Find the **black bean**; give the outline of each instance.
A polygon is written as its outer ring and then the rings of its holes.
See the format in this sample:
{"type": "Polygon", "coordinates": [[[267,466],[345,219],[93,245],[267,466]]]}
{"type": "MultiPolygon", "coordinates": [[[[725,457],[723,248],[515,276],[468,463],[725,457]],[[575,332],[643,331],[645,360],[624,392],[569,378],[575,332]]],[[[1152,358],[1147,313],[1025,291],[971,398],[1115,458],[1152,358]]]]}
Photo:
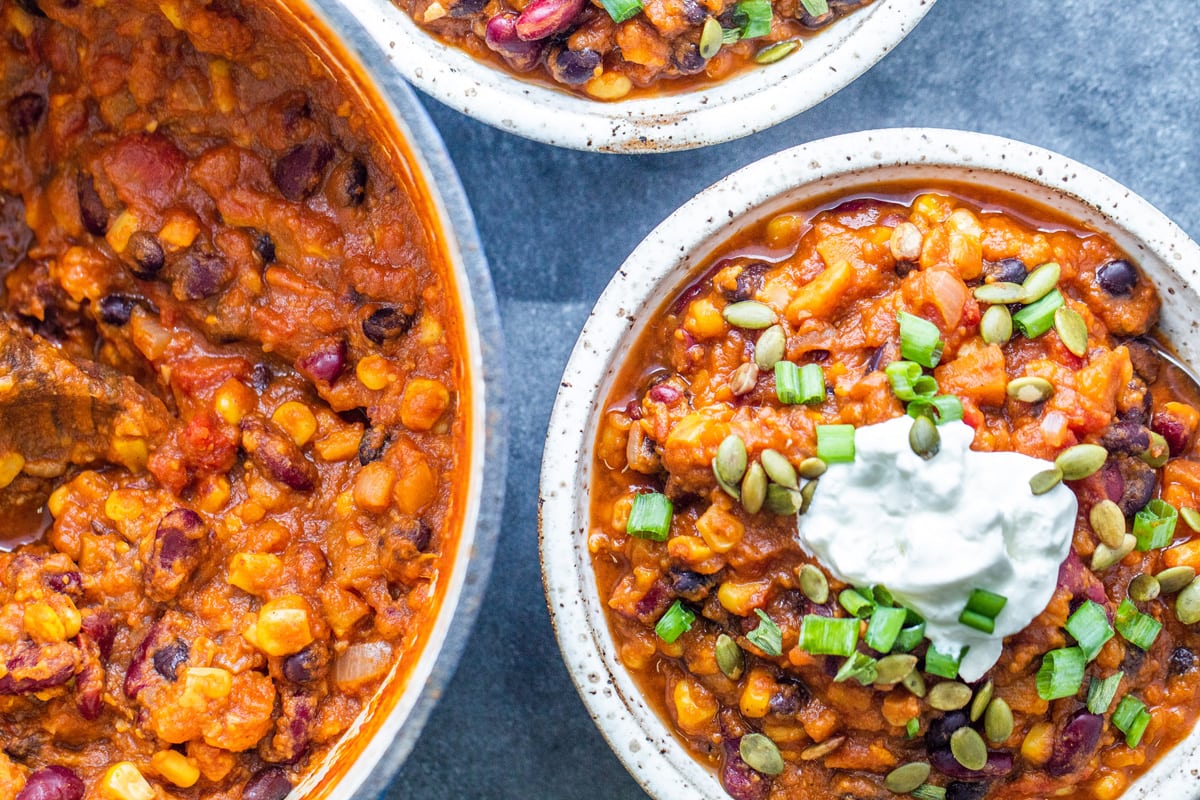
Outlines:
{"type": "Polygon", "coordinates": [[[1118,453],[1110,458],[1110,463],[1116,464],[1122,484],[1122,492],[1118,504],[1127,516],[1131,516],[1142,508],[1153,498],[1157,481],[1157,472],[1139,458],[1118,453]]]}
{"type": "Polygon", "coordinates": [[[46,15],[35,0],[16,0],[16,5],[24,10],[31,15],[44,18],[46,15]]]}
{"type": "Polygon", "coordinates": [[[358,453],[360,464],[364,466],[380,459],[390,441],[388,433],[383,428],[373,428],[367,427],[364,432],[359,444],[358,453]]]}
{"type": "Polygon", "coordinates": [[[946,800],[982,800],[988,793],[991,785],[985,782],[952,781],[946,787],[946,800]]]}
{"type": "Polygon", "coordinates": [[[311,196],[321,183],[325,169],[333,155],[333,149],[328,143],[321,141],[310,141],[293,148],[277,160],[273,172],[273,178],[282,195],[287,199],[294,202],[300,202],[311,196]]]}
{"type": "Polygon", "coordinates": [[[969,721],[967,713],[960,711],[953,711],[941,717],[933,719],[925,736],[925,742],[928,750],[931,751],[948,749],[951,735],[957,730],[967,725],[969,721]]]}
{"type": "Polygon", "coordinates": [[[1125,259],[1116,259],[1108,262],[1098,268],[1096,272],[1097,280],[1102,289],[1112,296],[1127,295],[1138,283],[1139,278],[1137,268],[1125,259]]]}
{"type": "Polygon", "coordinates": [[[86,788],[84,783],[71,769],[58,765],[53,765],[37,770],[29,775],[23,788],[16,796],[15,800],[82,800],[86,788]]]}
{"type": "Polygon", "coordinates": [[[264,265],[268,265],[272,263],[276,260],[276,251],[275,244],[272,238],[268,233],[260,231],[254,231],[254,249],[257,255],[261,258],[264,265]]]}
{"type": "Polygon", "coordinates": [[[103,296],[98,302],[98,317],[106,324],[116,326],[122,326],[128,323],[131,317],[132,311],[136,304],[136,298],[127,295],[115,294],[103,296]]]}
{"type": "Polygon", "coordinates": [[[1129,646],[1125,648],[1125,653],[1121,665],[1121,671],[1132,678],[1140,671],[1145,662],[1146,652],[1136,646],[1129,646]]]}
{"type": "Polygon", "coordinates": [[[178,300],[200,300],[210,298],[218,293],[231,276],[231,271],[225,259],[218,254],[204,247],[191,247],[174,260],[173,267],[174,276],[173,291],[178,300]]]}
{"type": "Polygon", "coordinates": [[[780,682],[778,690],[773,693],[769,701],[769,708],[772,713],[791,716],[797,713],[811,701],[811,695],[806,685],[794,680],[785,680],[780,682]]]}
{"type": "Polygon", "coordinates": [[[77,192],[82,224],[87,231],[96,236],[102,236],[107,232],[109,221],[109,215],[98,194],[92,176],[80,172],[77,183],[77,192]]]}
{"type": "Polygon", "coordinates": [[[357,207],[363,203],[366,197],[366,188],[368,173],[366,165],[356,157],[352,157],[334,167],[326,184],[331,204],[335,206],[352,208],[357,207]]]}
{"type": "Polygon", "coordinates": [[[1104,717],[1081,710],[1074,715],[1063,728],[1055,743],[1053,753],[1045,768],[1049,775],[1060,777],[1076,771],[1088,761],[1097,747],[1104,724],[1104,717]]]}
{"type": "Polygon", "coordinates": [[[715,580],[715,576],[708,576],[688,570],[672,568],[670,572],[671,588],[674,593],[685,600],[698,603],[704,600],[715,580]]]}
{"type": "Polygon", "coordinates": [[[547,59],[547,66],[556,81],[570,85],[578,85],[586,82],[592,78],[601,60],[600,53],[590,49],[573,50],[564,48],[557,50],[552,50],[547,59]]]}
{"type": "Polygon", "coordinates": [[[269,387],[274,376],[271,367],[265,363],[259,362],[254,365],[251,372],[251,387],[260,394],[264,393],[269,387]]]}
{"type": "Polygon", "coordinates": [[[984,767],[979,770],[970,770],[959,764],[950,750],[946,748],[930,752],[929,756],[932,767],[941,773],[950,777],[967,781],[976,780],[988,777],[998,777],[1006,775],[1013,770],[1013,757],[1011,753],[993,750],[988,751],[988,756],[984,767]]]}
{"type": "Polygon", "coordinates": [[[128,258],[132,259],[133,273],[137,278],[144,280],[152,280],[163,268],[165,261],[164,251],[156,236],[146,231],[138,231],[132,234],[128,242],[125,254],[128,258]]]}
{"type": "Polygon", "coordinates": [[[1142,339],[1130,339],[1125,342],[1135,372],[1146,384],[1151,384],[1158,380],[1162,364],[1162,361],[1154,345],[1142,339]]]}
{"type": "Polygon", "coordinates": [[[819,15],[808,14],[807,10],[801,10],[799,17],[800,24],[811,30],[816,30],[825,27],[831,23],[836,19],[836,16],[831,10],[819,15]]]}
{"type": "Polygon", "coordinates": [[[155,671],[169,682],[175,682],[178,677],[178,669],[187,662],[190,652],[189,644],[177,639],[173,643],[166,645],[155,652],[152,659],[155,671]]]}
{"type": "Polygon", "coordinates": [[[25,136],[32,132],[42,118],[46,108],[46,99],[40,94],[30,92],[18,96],[9,101],[7,108],[10,123],[17,136],[25,136]]]}
{"type": "Polygon", "coordinates": [[[707,61],[700,53],[699,46],[695,43],[680,39],[673,45],[672,61],[679,73],[686,75],[693,75],[702,72],[705,68],[707,61]]]}
{"type": "Polygon", "coordinates": [[[876,348],[867,362],[866,371],[869,374],[881,369],[883,358],[886,352],[887,343],[876,348]]]}
{"type": "Polygon", "coordinates": [[[1028,268],[1024,262],[1017,258],[1008,258],[997,261],[985,261],[983,265],[984,276],[993,282],[1004,282],[1020,284],[1025,280],[1028,274],[1028,268]]]}
{"type": "Polygon", "coordinates": [[[1145,426],[1132,422],[1116,422],[1106,429],[1099,443],[1111,453],[1121,453],[1131,455],[1137,455],[1144,452],[1150,446],[1150,432],[1145,426]]]}
{"type": "Polygon", "coordinates": [[[744,301],[752,299],[763,286],[765,274],[773,267],[765,262],[752,262],[744,267],[739,273],[735,282],[735,288],[731,291],[722,292],[726,299],[732,303],[744,301]]]}
{"type": "Polygon", "coordinates": [[[296,684],[306,684],[322,678],[328,670],[329,662],[329,653],[326,647],[318,643],[314,643],[299,652],[287,657],[282,664],[282,671],[285,678],[289,681],[296,684]]]}
{"type": "Polygon", "coordinates": [[[362,330],[367,339],[378,345],[382,345],[386,340],[397,338],[410,330],[415,320],[415,315],[409,314],[396,307],[384,306],[373,311],[362,323],[362,330]]]}
{"type": "Polygon", "coordinates": [[[690,25],[698,25],[704,22],[707,16],[707,10],[696,0],[683,0],[682,7],[684,18],[690,25]]]}
{"type": "Polygon", "coordinates": [[[457,0],[450,5],[449,12],[451,17],[458,18],[472,16],[483,11],[487,3],[487,0],[457,0]]]}
{"type": "Polygon", "coordinates": [[[284,771],[277,767],[270,767],[255,773],[246,784],[242,792],[242,800],[282,800],[291,792],[292,786],[291,782],[284,771]]]}
{"type": "Polygon", "coordinates": [[[1195,662],[1196,658],[1194,653],[1186,647],[1177,647],[1172,652],[1168,661],[1168,677],[1173,677],[1184,674],[1191,671],[1195,668],[1195,662]]]}

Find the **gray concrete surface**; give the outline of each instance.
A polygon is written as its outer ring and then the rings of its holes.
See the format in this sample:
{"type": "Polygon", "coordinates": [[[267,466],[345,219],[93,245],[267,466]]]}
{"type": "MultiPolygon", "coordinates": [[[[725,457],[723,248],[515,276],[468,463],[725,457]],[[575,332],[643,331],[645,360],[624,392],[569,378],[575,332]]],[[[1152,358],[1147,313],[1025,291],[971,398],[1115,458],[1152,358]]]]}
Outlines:
{"type": "Polygon", "coordinates": [[[860,129],[913,125],[969,129],[1008,136],[1055,150],[1104,171],[1147,198],[1196,238],[1200,232],[1200,17],[1192,0],[1122,3],[1097,0],[942,0],[893,53],[840,94],[784,124],[747,139],[698,151],[656,156],[620,157],[558,150],[493,130],[423,97],[458,166],[489,257],[506,328],[512,413],[510,459],[504,529],[485,605],[460,667],[408,762],[385,795],[388,800],[466,800],[478,798],[621,800],[646,797],[605,745],[572,687],[559,655],[545,608],[537,559],[536,490],[544,434],[562,368],[586,314],[618,265],[650,229],[682,202],[724,175],[765,155],[811,139],[860,129]]]}

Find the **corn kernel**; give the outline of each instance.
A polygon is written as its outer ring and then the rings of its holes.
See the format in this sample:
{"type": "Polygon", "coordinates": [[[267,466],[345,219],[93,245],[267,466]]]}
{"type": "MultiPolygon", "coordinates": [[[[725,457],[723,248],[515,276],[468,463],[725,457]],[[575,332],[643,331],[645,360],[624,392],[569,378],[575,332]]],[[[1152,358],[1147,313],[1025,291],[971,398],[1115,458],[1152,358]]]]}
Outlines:
{"type": "Polygon", "coordinates": [[[302,447],[309,441],[315,433],[317,428],[317,421],[311,410],[301,402],[289,401],[278,407],[272,415],[272,420],[291,437],[295,444],[302,447]]]}
{"type": "Polygon", "coordinates": [[[697,682],[685,677],[676,682],[672,691],[676,721],[680,728],[688,733],[696,734],[704,732],[712,724],[718,710],[718,705],[710,692],[697,682]]]}
{"type": "Polygon", "coordinates": [[[283,562],[278,556],[268,553],[244,553],[237,553],[231,558],[227,579],[228,583],[252,595],[262,595],[279,583],[283,575],[283,562]]]}
{"type": "Polygon", "coordinates": [[[440,322],[435,315],[422,315],[418,324],[417,338],[420,344],[427,346],[431,346],[439,342],[443,337],[443,328],[440,322]]]}
{"type": "Polygon", "coordinates": [[[165,0],[159,4],[160,10],[176,30],[183,30],[184,26],[183,15],[179,7],[179,3],[174,0],[165,0]]]}
{"type": "Polygon", "coordinates": [[[18,453],[14,452],[10,452],[0,457],[0,489],[7,487],[19,474],[23,468],[25,463],[24,457],[18,453]]]}
{"type": "Polygon", "coordinates": [[[356,378],[367,388],[373,390],[381,390],[396,380],[397,376],[392,373],[390,366],[386,359],[378,355],[371,355],[363,358],[356,364],[356,378]]]}
{"type": "Polygon", "coordinates": [[[335,509],[338,516],[342,518],[348,518],[357,511],[352,492],[342,492],[337,497],[335,501],[335,509]]]}
{"type": "Polygon", "coordinates": [[[1094,796],[1099,800],[1115,800],[1124,792],[1126,785],[1126,779],[1122,774],[1113,772],[1104,776],[1094,782],[1092,788],[1094,796]]]}
{"type": "Polygon", "coordinates": [[[702,298],[691,303],[688,308],[684,323],[685,330],[697,339],[708,339],[724,335],[726,328],[726,323],[721,313],[708,298],[702,298]]]}
{"type": "Polygon", "coordinates": [[[118,437],[113,440],[112,446],[118,461],[129,470],[136,472],[143,470],[148,465],[149,452],[146,440],[139,437],[118,437]]]}
{"type": "Polygon", "coordinates": [[[27,38],[31,36],[33,32],[33,17],[14,5],[9,7],[9,20],[15,30],[23,37],[27,38]]]}
{"type": "Polygon", "coordinates": [[[200,776],[200,771],[196,763],[189,759],[179,752],[170,750],[156,752],[151,758],[151,765],[155,772],[164,779],[181,788],[189,788],[197,782],[200,776]]]}
{"type": "Polygon", "coordinates": [[[221,667],[185,667],[183,677],[185,694],[215,700],[220,700],[229,696],[232,691],[232,673],[221,667]]]}
{"type": "Polygon", "coordinates": [[[771,696],[777,688],[775,682],[768,673],[762,670],[755,669],[750,672],[746,679],[745,685],[739,700],[739,706],[743,714],[747,717],[758,719],[765,717],[769,710],[771,696]]]}
{"type": "Polygon", "coordinates": [[[434,426],[449,406],[449,393],[445,386],[438,381],[424,378],[413,378],[406,384],[401,403],[400,421],[408,429],[418,431],[426,431],[434,426]]]}
{"type": "Polygon", "coordinates": [[[59,616],[51,606],[43,602],[35,602],[27,605],[24,610],[23,617],[24,630],[35,641],[47,643],[65,642],[67,638],[65,626],[59,616]]]}
{"type": "Polygon", "coordinates": [[[107,769],[99,784],[99,795],[106,800],[154,800],[156,794],[153,788],[133,763],[125,761],[114,764],[107,769]]]}
{"type": "Polygon", "coordinates": [[[362,431],[352,428],[334,432],[314,443],[314,448],[321,459],[327,462],[338,462],[347,460],[357,455],[358,450],[362,437],[362,431]]]}
{"type": "Polygon", "coordinates": [[[218,110],[227,115],[235,110],[237,100],[235,86],[230,74],[230,64],[222,58],[215,58],[210,62],[209,69],[210,82],[212,86],[212,95],[218,110]]]}
{"type": "Polygon", "coordinates": [[[114,522],[123,522],[135,519],[141,516],[144,510],[144,504],[139,493],[129,490],[118,489],[110,493],[105,501],[104,508],[106,516],[114,522]]]}
{"type": "Polygon", "coordinates": [[[214,408],[225,421],[232,425],[238,425],[245,416],[256,407],[258,398],[252,390],[240,381],[234,378],[229,378],[218,388],[213,398],[214,408]]]}
{"type": "Polygon", "coordinates": [[[80,632],[82,620],[81,615],[74,603],[69,597],[63,594],[56,594],[51,596],[50,603],[63,626],[65,639],[70,640],[77,636],[80,632]]]}
{"type": "Polygon", "coordinates": [[[158,233],[158,237],[163,244],[172,249],[182,250],[191,246],[199,233],[199,224],[192,214],[182,211],[174,211],[169,213],[168,219],[158,233]]]}
{"type": "Polygon", "coordinates": [[[225,507],[231,496],[231,486],[229,480],[224,476],[219,475],[208,479],[199,500],[200,508],[207,513],[215,514],[225,507]]]}
{"type": "Polygon", "coordinates": [[[632,90],[632,81],[625,75],[615,72],[604,72],[587,81],[585,88],[588,94],[597,99],[604,100],[617,100],[627,95],[632,90]]]}
{"type": "Polygon", "coordinates": [[[122,253],[126,250],[129,240],[133,233],[137,231],[139,222],[137,216],[127,209],[119,214],[113,221],[105,235],[106,240],[115,252],[122,253]]]}
{"type": "Polygon", "coordinates": [[[718,589],[718,599],[722,606],[731,613],[740,616],[746,616],[752,613],[753,609],[761,606],[770,582],[762,581],[739,583],[727,581],[721,584],[718,589]]]}
{"type": "Polygon", "coordinates": [[[258,620],[246,637],[251,643],[267,655],[276,656],[286,656],[300,651],[314,640],[309,621],[309,615],[306,602],[298,596],[290,595],[265,603],[259,613],[258,620]]]}
{"type": "Polygon", "coordinates": [[[426,10],[423,15],[423,21],[427,24],[447,16],[448,12],[445,6],[435,0],[426,10]]]}
{"type": "Polygon", "coordinates": [[[1032,727],[1023,740],[1021,747],[1021,755],[1032,764],[1039,765],[1045,764],[1051,757],[1054,747],[1054,725],[1049,722],[1039,722],[1032,727]]]}
{"type": "Polygon", "coordinates": [[[396,483],[394,496],[398,510],[410,515],[415,515],[435,499],[438,484],[437,477],[422,455],[408,465],[396,483]]]}
{"type": "Polygon", "coordinates": [[[739,543],[744,535],[744,525],[736,517],[714,503],[697,519],[695,524],[698,531],[706,544],[714,551],[718,553],[726,553],[739,543]]]}
{"type": "Polygon", "coordinates": [[[391,505],[392,490],[396,480],[395,471],[388,465],[382,462],[372,462],[363,467],[356,479],[353,491],[353,496],[357,506],[367,511],[382,512],[391,505]]]}

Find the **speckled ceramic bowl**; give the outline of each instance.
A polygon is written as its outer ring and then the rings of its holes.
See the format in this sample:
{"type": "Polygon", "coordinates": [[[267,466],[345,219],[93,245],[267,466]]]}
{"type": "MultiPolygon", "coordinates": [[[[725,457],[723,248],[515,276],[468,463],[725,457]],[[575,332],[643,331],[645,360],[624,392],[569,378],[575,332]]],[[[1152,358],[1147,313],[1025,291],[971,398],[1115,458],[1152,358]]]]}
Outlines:
{"type": "MultiPolygon", "coordinates": [[[[879,184],[900,181],[960,182],[998,188],[1055,208],[1114,239],[1158,285],[1164,302],[1159,328],[1188,363],[1197,364],[1200,353],[1196,309],[1200,307],[1200,248],[1160,212],[1122,185],[1068,158],[1020,142],[979,134],[931,129],[897,129],[848,134],[796,147],[750,165],[704,191],[660,224],[622,265],[593,310],[568,362],[550,424],[541,477],[541,558],[548,601],[565,662],[591,715],[618,757],[649,794],[661,800],[728,800],[714,773],[692,758],[646,701],[618,659],[598,593],[586,543],[594,433],[622,359],[640,333],[641,325],[712,251],[734,233],[789,206],[834,193],[863,191],[879,184]]],[[[1194,800],[1200,796],[1200,728],[1125,793],[1128,800],[1194,800]]]]}
{"type": "Polygon", "coordinates": [[[686,92],[608,103],[577,96],[503,71],[442,42],[419,27],[389,0],[341,0],[378,42],[395,68],[417,87],[443,103],[497,128],[548,144],[584,150],[626,153],[674,151],[716,144],[760,131],[810,108],[850,83],[897,45],[931,8],[935,0],[880,0],[847,16],[805,43],[800,50],[774,64],[749,70],[726,81],[686,92]]]}

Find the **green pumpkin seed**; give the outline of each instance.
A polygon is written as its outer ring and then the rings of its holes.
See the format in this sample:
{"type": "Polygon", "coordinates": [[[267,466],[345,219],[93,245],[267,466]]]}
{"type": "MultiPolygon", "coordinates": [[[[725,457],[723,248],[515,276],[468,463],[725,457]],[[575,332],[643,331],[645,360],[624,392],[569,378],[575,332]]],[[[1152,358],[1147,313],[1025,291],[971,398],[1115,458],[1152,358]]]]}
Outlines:
{"type": "Polygon", "coordinates": [[[976,722],[981,718],[992,699],[994,692],[994,685],[993,681],[989,680],[976,693],[972,700],[969,712],[969,718],[971,722],[976,722]]]}
{"type": "Polygon", "coordinates": [[[811,505],[819,480],[813,480],[804,485],[800,491],[801,502],[799,508],[799,513],[806,513],[811,505]]]}
{"type": "Polygon", "coordinates": [[[800,476],[807,480],[814,480],[818,478],[827,471],[827,464],[821,459],[817,457],[810,457],[805,459],[799,464],[798,471],[800,476]]]}
{"type": "Polygon", "coordinates": [[[1056,262],[1049,262],[1040,266],[1028,275],[1022,285],[1023,292],[1018,302],[1028,305],[1040,299],[1055,289],[1061,276],[1061,268],[1056,262]]]}
{"type": "Polygon", "coordinates": [[[784,359],[786,352],[786,335],[782,326],[778,325],[771,325],[761,333],[756,343],[754,355],[755,363],[761,370],[773,370],[776,364],[784,359]]]}
{"type": "Polygon", "coordinates": [[[1193,531],[1200,532],[1200,511],[1190,507],[1181,507],[1179,510],[1179,515],[1183,520],[1193,531]]]}
{"type": "Polygon", "coordinates": [[[1050,491],[1060,484],[1063,478],[1063,473],[1059,468],[1055,467],[1051,469],[1039,472],[1030,479],[1030,487],[1034,495],[1041,495],[1050,491]]]}
{"type": "Polygon", "coordinates": [[[719,445],[715,461],[715,470],[719,478],[725,483],[731,485],[738,485],[744,476],[747,467],[748,455],[744,441],[735,434],[730,434],[719,445]]]}
{"type": "Polygon", "coordinates": [[[952,711],[964,708],[971,701],[972,691],[967,685],[956,681],[938,683],[929,690],[927,699],[930,706],[937,710],[944,711],[952,711]]]}
{"type": "Polygon", "coordinates": [[[821,743],[813,745],[807,748],[800,753],[800,759],[807,761],[812,761],[822,758],[838,749],[845,742],[846,736],[835,736],[821,743]]]}
{"type": "Polygon", "coordinates": [[[745,511],[750,514],[757,514],[763,507],[766,496],[768,483],[766,474],[760,464],[755,461],[747,470],[741,485],[741,503],[745,511]]]}
{"type": "Polygon", "coordinates": [[[739,753],[743,761],[749,766],[756,771],[769,776],[776,776],[782,773],[785,767],[783,758],[776,744],[768,737],[760,733],[751,733],[743,736],[739,745],[739,753]]]}
{"type": "Polygon", "coordinates": [[[702,29],[699,41],[699,54],[706,60],[715,56],[722,46],[723,32],[721,25],[715,18],[710,16],[706,19],[702,29]]]}
{"type": "Polygon", "coordinates": [[[926,685],[924,679],[919,670],[914,669],[901,680],[901,684],[913,695],[918,698],[925,698],[927,694],[926,685]]]}
{"type": "Polygon", "coordinates": [[[1112,500],[1105,499],[1093,506],[1089,513],[1089,520],[1093,530],[1102,543],[1111,548],[1117,548],[1121,546],[1126,532],[1126,522],[1125,517],[1119,506],[1112,500]]]}
{"type": "Polygon", "coordinates": [[[1112,548],[1102,543],[1098,544],[1092,556],[1091,567],[1092,571],[1101,571],[1109,568],[1119,562],[1133,550],[1137,543],[1136,537],[1131,534],[1125,534],[1121,544],[1117,548],[1112,548]]]}
{"type": "Polygon", "coordinates": [[[803,504],[803,498],[800,492],[783,487],[776,484],[770,484],[767,488],[764,505],[765,509],[774,514],[782,516],[792,516],[799,512],[803,504]]]}
{"type": "Polygon", "coordinates": [[[1072,354],[1081,357],[1087,353],[1088,331],[1086,323],[1080,314],[1069,307],[1064,305],[1056,309],[1054,317],[1054,326],[1062,342],[1072,354]]]}
{"type": "Polygon", "coordinates": [[[902,681],[915,670],[918,661],[917,657],[910,654],[893,654],[881,658],[876,665],[877,674],[875,684],[885,686],[893,685],[902,681]]]}
{"type": "Polygon", "coordinates": [[[1108,452],[1104,447],[1094,444],[1080,444],[1069,448],[1058,455],[1054,464],[1062,471],[1064,480],[1080,480],[1093,474],[1103,467],[1108,458],[1108,452]]]}
{"type": "Polygon", "coordinates": [[[784,455],[772,449],[767,449],[761,453],[760,460],[767,475],[773,482],[790,489],[797,489],[799,484],[796,470],[784,455]]]}
{"type": "Polygon", "coordinates": [[[1196,570],[1189,566],[1178,566],[1165,569],[1153,576],[1158,580],[1161,594],[1167,595],[1177,593],[1187,586],[1196,577],[1196,570]]]}
{"type": "Polygon", "coordinates": [[[1019,401],[1032,404],[1045,401],[1054,394],[1054,387],[1050,382],[1040,377],[1025,376],[1011,380],[1007,385],[1006,390],[1008,396],[1019,401]]]}
{"type": "Polygon", "coordinates": [[[910,429],[909,436],[910,446],[914,452],[923,459],[928,460],[937,454],[940,448],[940,434],[933,420],[926,416],[922,415],[915,419],[910,429]]]}
{"type": "Polygon", "coordinates": [[[737,485],[727,483],[723,478],[721,472],[718,468],[718,459],[714,457],[712,464],[712,469],[714,477],[719,487],[727,494],[734,499],[740,501],[741,498],[740,489],[737,485]]]}
{"type": "Polygon", "coordinates": [[[1005,344],[1011,339],[1013,330],[1012,315],[1005,305],[993,305],[986,310],[982,316],[980,324],[980,330],[983,340],[990,344],[1005,344]]]}
{"type": "Polygon", "coordinates": [[[970,727],[958,728],[951,736],[950,741],[951,753],[956,761],[966,769],[976,771],[980,770],[986,765],[988,753],[986,745],[980,734],[970,727]]]}
{"type": "Polygon", "coordinates": [[[1149,434],[1150,440],[1150,444],[1146,451],[1139,454],[1139,457],[1148,465],[1156,469],[1160,468],[1166,464],[1170,457],[1169,446],[1164,437],[1156,432],[1152,431],[1149,434]]]}
{"type": "Polygon", "coordinates": [[[923,784],[929,776],[931,771],[930,764],[923,762],[912,762],[900,766],[892,770],[885,778],[885,785],[888,790],[896,794],[908,794],[923,784]]]}
{"type": "Polygon", "coordinates": [[[790,40],[777,43],[764,48],[757,53],[754,58],[755,62],[763,65],[777,62],[793,52],[801,45],[797,40],[790,40]]]}
{"type": "Polygon", "coordinates": [[[988,739],[997,744],[1005,742],[1012,734],[1014,726],[1013,714],[1007,702],[1002,698],[996,697],[988,706],[984,716],[984,729],[988,739]]]}
{"type": "Polygon", "coordinates": [[[976,288],[973,293],[977,300],[984,303],[996,305],[1003,305],[1020,302],[1024,294],[1024,287],[1020,284],[1005,282],[996,282],[988,284],[984,284],[976,288]]]}
{"type": "Polygon", "coordinates": [[[1155,599],[1161,594],[1161,587],[1159,582],[1154,576],[1147,574],[1141,574],[1132,579],[1128,587],[1128,596],[1138,602],[1147,602],[1155,599]]]}
{"type": "Polygon", "coordinates": [[[805,597],[814,603],[822,605],[828,601],[829,593],[829,587],[827,578],[821,569],[812,564],[805,564],[798,570],[798,577],[800,588],[805,597]]]}
{"type": "Polygon", "coordinates": [[[726,634],[719,634],[715,644],[715,654],[718,667],[725,676],[731,680],[738,680],[744,672],[744,653],[734,640],[726,634]]]}
{"type": "Polygon", "coordinates": [[[775,324],[777,320],[777,315],[770,307],[760,302],[747,300],[731,304],[725,307],[722,313],[725,320],[730,324],[743,329],[756,330],[764,329],[775,324]]]}
{"type": "Polygon", "coordinates": [[[1190,625],[1200,622],[1200,578],[1196,578],[1181,591],[1176,598],[1175,608],[1177,618],[1182,624],[1190,625]]]}

